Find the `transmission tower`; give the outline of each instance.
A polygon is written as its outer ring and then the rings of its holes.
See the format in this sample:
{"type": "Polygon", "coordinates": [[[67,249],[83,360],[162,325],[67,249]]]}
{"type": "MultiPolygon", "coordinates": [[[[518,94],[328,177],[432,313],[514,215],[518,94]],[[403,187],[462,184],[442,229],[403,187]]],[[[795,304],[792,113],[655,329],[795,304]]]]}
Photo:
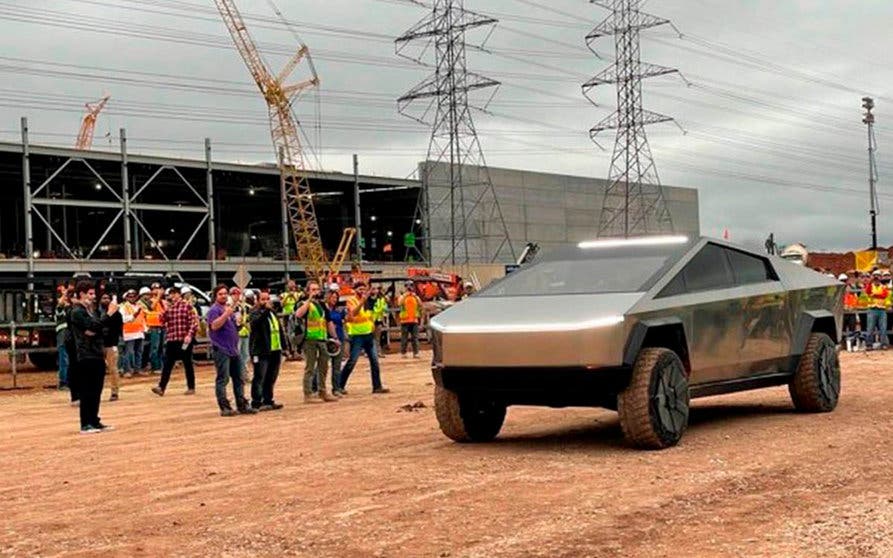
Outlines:
{"type": "Polygon", "coordinates": [[[490,262],[514,256],[507,229],[483,154],[472,116],[472,109],[485,109],[500,83],[467,70],[466,48],[481,50],[498,20],[464,9],[464,0],[434,0],[431,13],[396,40],[397,55],[422,63],[426,55],[433,51],[434,73],[397,100],[398,112],[432,127],[427,157],[419,170],[422,185],[414,223],[421,225],[419,231],[426,256],[431,262],[457,264],[473,262],[490,262]],[[484,40],[474,45],[465,43],[469,32],[481,32],[484,40]],[[482,97],[480,105],[475,105],[477,95],[482,97]]]}
{"type": "Polygon", "coordinates": [[[670,23],[669,21],[640,11],[641,0],[590,0],[594,4],[613,12],[586,36],[587,45],[593,50],[593,42],[602,37],[614,35],[616,62],[583,84],[583,94],[595,103],[590,94],[596,86],[615,83],[617,87],[616,111],[591,128],[590,136],[593,140],[602,131],[614,129],[617,133],[599,225],[598,237],[627,237],[672,232],[673,226],[645,132],[645,125],[674,121],[669,117],[643,109],[642,79],[674,73],[675,69],[642,62],[640,54],[640,31],[670,23]]]}

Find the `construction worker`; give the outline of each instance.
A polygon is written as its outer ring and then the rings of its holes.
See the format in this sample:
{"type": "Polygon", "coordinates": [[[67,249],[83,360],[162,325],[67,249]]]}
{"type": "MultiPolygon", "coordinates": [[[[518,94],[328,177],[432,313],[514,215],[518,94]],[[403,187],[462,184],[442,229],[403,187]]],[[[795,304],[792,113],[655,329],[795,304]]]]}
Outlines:
{"type": "Polygon", "coordinates": [[[235,315],[236,309],[230,298],[229,289],[224,285],[218,285],[214,290],[214,303],[207,313],[208,333],[212,347],[212,355],[216,370],[215,393],[221,417],[230,417],[240,414],[254,414],[258,412],[249,405],[249,401],[245,399],[241,358],[239,352],[239,342],[237,321],[235,315]],[[226,394],[226,386],[232,380],[235,409],[231,406],[226,394]]]}
{"type": "Polygon", "coordinates": [[[133,374],[141,371],[142,346],[147,329],[144,311],[144,307],[138,303],[138,292],[130,288],[124,295],[125,301],[121,308],[121,313],[123,320],[123,330],[124,352],[122,359],[122,372],[126,378],[131,378],[133,374]]]}
{"type": "Polygon", "coordinates": [[[889,342],[887,334],[887,322],[886,301],[889,291],[888,287],[883,284],[881,272],[876,270],[872,274],[872,280],[866,287],[866,293],[870,299],[868,314],[868,321],[867,334],[872,348],[880,348],[885,349],[889,346],[889,342]]]}
{"type": "MultiPolygon", "coordinates": [[[[339,398],[328,393],[326,387],[326,377],[328,370],[328,356],[326,344],[329,337],[336,338],[337,336],[328,311],[324,303],[321,288],[318,282],[312,280],[307,283],[306,290],[308,298],[293,314],[294,318],[301,320],[306,319],[305,335],[303,346],[303,351],[305,362],[305,371],[303,381],[304,403],[326,402],[336,402],[339,398]],[[318,400],[313,391],[314,379],[318,386],[318,400]]],[[[338,387],[333,385],[333,391],[338,387]]]]}
{"type": "Polygon", "coordinates": [[[475,290],[474,285],[471,281],[466,281],[462,292],[460,296],[460,300],[463,300],[474,294],[475,290]]]}
{"type": "Polygon", "coordinates": [[[140,293],[140,303],[143,307],[147,328],[145,342],[148,346],[148,360],[143,363],[145,368],[155,374],[160,373],[162,366],[162,351],[164,340],[164,329],[162,320],[165,308],[164,301],[164,291],[159,283],[153,283],[151,289],[141,288],[140,293]]]}
{"type": "Polygon", "coordinates": [[[256,303],[250,313],[250,335],[249,339],[251,359],[253,363],[253,374],[251,386],[251,407],[260,411],[274,411],[282,409],[283,405],[274,401],[274,388],[279,374],[285,343],[284,330],[278,316],[274,313],[269,292],[263,291],[257,294],[256,303]]]}
{"type": "Polygon", "coordinates": [[[289,349],[288,351],[290,358],[297,358],[300,352],[298,339],[300,332],[298,321],[294,319],[294,313],[298,303],[303,299],[303,294],[297,284],[294,280],[288,280],[286,287],[286,291],[280,295],[280,301],[282,314],[286,319],[286,324],[288,344],[289,349]]]}
{"type": "Polygon", "coordinates": [[[333,283],[327,288],[326,299],[326,306],[329,312],[330,318],[335,330],[337,340],[340,344],[339,350],[335,354],[331,356],[331,371],[333,390],[333,395],[338,396],[342,395],[340,390],[341,380],[341,369],[342,361],[345,355],[346,335],[344,328],[344,321],[346,317],[346,310],[343,306],[339,306],[340,292],[340,288],[337,283],[333,283]]]}
{"type": "Polygon", "coordinates": [[[411,340],[413,353],[413,358],[419,358],[419,325],[421,317],[422,307],[422,301],[416,293],[414,283],[408,280],[405,284],[405,292],[398,298],[399,318],[401,326],[401,344],[400,351],[402,358],[407,358],[407,346],[411,340]]]}
{"type": "Polygon", "coordinates": [[[380,289],[376,284],[370,287],[369,301],[372,307],[374,326],[374,341],[376,348],[376,352],[380,358],[385,358],[384,354],[381,350],[381,342],[382,332],[386,326],[388,310],[389,310],[387,301],[385,297],[380,294],[380,289]]]}
{"type": "Polygon", "coordinates": [[[242,367],[242,376],[243,382],[247,382],[248,365],[250,358],[249,342],[250,340],[250,323],[249,314],[255,302],[253,291],[245,289],[244,295],[238,287],[233,287],[230,291],[230,295],[235,311],[235,316],[238,329],[239,341],[239,350],[242,367]]]}
{"type": "Polygon", "coordinates": [[[100,312],[108,315],[108,320],[105,324],[102,331],[104,350],[104,357],[106,369],[106,374],[109,378],[111,386],[111,392],[109,401],[112,402],[119,400],[119,388],[120,386],[118,364],[118,343],[122,336],[123,328],[123,318],[120,311],[116,311],[111,314],[107,314],[110,305],[113,299],[110,294],[106,292],[101,295],[99,308],[100,312]]]}
{"type": "Polygon", "coordinates": [[[368,287],[366,283],[360,282],[354,286],[356,294],[348,300],[347,332],[350,342],[350,354],[347,362],[342,370],[340,392],[346,396],[346,385],[359,357],[361,352],[365,352],[370,364],[373,394],[379,394],[390,393],[389,389],[383,387],[381,383],[379,362],[374,342],[374,325],[372,309],[368,303],[368,287]]]}

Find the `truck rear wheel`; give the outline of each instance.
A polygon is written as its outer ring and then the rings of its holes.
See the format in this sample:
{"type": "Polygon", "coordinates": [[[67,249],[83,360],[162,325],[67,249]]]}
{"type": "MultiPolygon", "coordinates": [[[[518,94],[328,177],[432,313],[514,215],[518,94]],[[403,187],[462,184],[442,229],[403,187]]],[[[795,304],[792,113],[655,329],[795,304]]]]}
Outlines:
{"type": "Polygon", "coordinates": [[[841,385],[840,367],[837,349],[829,336],[823,333],[812,333],[808,340],[807,345],[792,379],[789,384],[789,391],[796,409],[805,412],[830,412],[837,406],[841,385]]]}
{"type": "Polygon", "coordinates": [[[668,348],[644,348],[639,354],[634,365],[629,385],[619,394],[617,399],[621,428],[627,441],[634,446],[646,449],[661,449],[675,445],[681,438],[687,426],[689,411],[689,386],[685,369],[678,355],[668,348]]]}
{"type": "Polygon", "coordinates": [[[442,432],[451,439],[458,442],[483,442],[490,441],[497,436],[503,424],[506,412],[506,406],[485,397],[480,397],[475,394],[465,394],[461,395],[440,386],[435,386],[435,413],[442,432]]]}

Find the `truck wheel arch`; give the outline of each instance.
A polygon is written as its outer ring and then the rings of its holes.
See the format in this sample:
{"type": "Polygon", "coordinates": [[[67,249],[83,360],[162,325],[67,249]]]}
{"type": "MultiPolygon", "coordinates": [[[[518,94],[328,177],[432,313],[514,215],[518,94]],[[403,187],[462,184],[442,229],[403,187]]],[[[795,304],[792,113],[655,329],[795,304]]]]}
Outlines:
{"type": "Polygon", "coordinates": [[[672,350],[678,355],[684,366],[687,374],[691,374],[691,365],[687,340],[682,320],[676,317],[670,317],[653,320],[647,320],[638,322],[631,331],[624,350],[624,366],[633,367],[640,351],[645,348],[662,347],[672,350]]]}
{"type": "Polygon", "coordinates": [[[802,355],[806,348],[809,338],[812,333],[826,333],[836,345],[840,340],[838,327],[838,323],[833,313],[827,310],[812,310],[810,311],[804,311],[798,318],[792,338],[791,356],[797,356],[802,355]]]}

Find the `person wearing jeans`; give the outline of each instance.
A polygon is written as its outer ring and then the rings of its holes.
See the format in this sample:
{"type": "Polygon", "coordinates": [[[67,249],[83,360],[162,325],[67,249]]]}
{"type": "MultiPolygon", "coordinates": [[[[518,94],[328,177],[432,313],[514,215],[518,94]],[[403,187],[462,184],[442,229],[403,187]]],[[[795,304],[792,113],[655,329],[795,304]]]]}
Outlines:
{"type": "Polygon", "coordinates": [[[160,373],[162,366],[162,347],[164,340],[164,331],[162,320],[164,312],[163,293],[160,284],[152,284],[152,289],[144,287],[140,289],[140,304],[143,308],[147,329],[144,341],[144,353],[146,357],[142,362],[144,369],[148,368],[153,373],[160,373]]]}
{"type": "Polygon", "coordinates": [[[326,304],[335,333],[335,337],[341,346],[335,355],[330,355],[330,360],[333,396],[341,396],[341,373],[342,363],[345,353],[344,349],[346,337],[344,329],[344,321],[346,314],[344,307],[337,307],[340,297],[338,284],[332,284],[329,288],[326,295],[326,304]]]}
{"type": "Polygon", "coordinates": [[[146,330],[146,321],[143,306],[138,303],[138,293],[132,289],[125,292],[125,301],[121,308],[121,315],[123,319],[123,329],[124,351],[122,358],[122,371],[125,377],[130,378],[135,373],[139,373],[142,368],[142,348],[146,330]]]}
{"type": "Polygon", "coordinates": [[[867,330],[869,347],[880,348],[886,349],[889,345],[889,341],[887,333],[887,324],[886,299],[889,293],[888,287],[882,283],[881,272],[875,271],[872,275],[872,281],[864,288],[870,300],[868,313],[867,330]],[[874,336],[877,331],[877,337],[874,336]]]}
{"type": "MultiPolygon", "coordinates": [[[[104,358],[106,374],[109,378],[111,386],[111,393],[109,401],[112,402],[119,400],[119,391],[120,385],[118,369],[118,342],[122,336],[123,322],[121,311],[117,311],[107,316],[108,320],[103,329],[104,358]]],[[[100,309],[103,313],[107,313],[110,304],[112,300],[111,296],[107,293],[103,293],[100,299],[100,309]]]]}
{"type": "Polygon", "coordinates": [[[187,383],[186,395],[193,395],[195,391],[195,375],[192,360],[192,342],[198,328],[198,316],[192,307],[182,298],[183,292],[190,292],[189,287],[183,287],[179,290],[174,288],[170,290],[171,304],[163,316],[163,325],[166,333],[165,354],[163,367],[159,385],[152,388],[152,392],[159,396],[163,396],[168,385],[173,367],[176,361],[181,360],[184,366],[187,383]]]}
{"type": "Polygon", "coordinates": [[[358,283],[356,287],[357,296],[353,297],[348,301],[347,330],[350,341],[350,352],[348,360],[341,372],[340,392],[346,395],[346,385],[351,374],[361,353],[365,353],[370,363],[373,394],[380,394],[387,393],[391,390],[382,387],[379,363],[374,341],[374,325],[372,309],[368,304],[368,286],[364,283],[358,283]]]}
{"type": "Polygon", "coordinates": [[[212,354],[216,369],[215,393],[221,416],[233,416],[237,414],[252,414],[258,412],[249,406],[243,391],[242,367],[239,349],[239,338],[234,306],[229,302],[229,289],[224,285],[218,285],[214,291],[214,303],[208,312],[206,319],[209,326],[209,336],[212,347],[212,354]],[[236,410],[232,408],[226,394],[226,387],[231,379],[236,410]]]}
{"type": "Polygon", "coordinates": [[[252,309],[249,316],[249,340],[251,360],[253,364],[253,374],[251,386],[251,407],[260,411],[273,411],[282,409],[283,405],[274,400],[274,389],[280,370],[283,355],[282,350],[285,345],[285,338],[284,329],[279,319],[272,310],[272,305],[269,292],[262,292],[257,295],[257,303],[252,309]]]}

